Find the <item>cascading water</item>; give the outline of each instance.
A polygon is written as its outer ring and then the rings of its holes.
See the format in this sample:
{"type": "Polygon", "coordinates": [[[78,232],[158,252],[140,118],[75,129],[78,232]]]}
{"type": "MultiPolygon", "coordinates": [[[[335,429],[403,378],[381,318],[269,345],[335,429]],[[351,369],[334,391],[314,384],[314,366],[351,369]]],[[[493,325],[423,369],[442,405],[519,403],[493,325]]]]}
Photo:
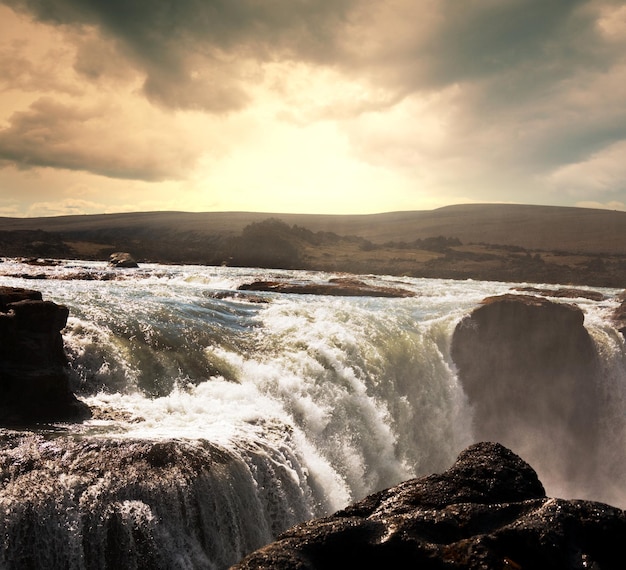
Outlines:
{"type": "MultiPolygon", "coordinates": [[[[367,494],[411,477],[448,468],[460,450],[472,442],[472,415],[449,356],[451,335],[458,320],[486,296],[506,292],[511,284],[450,281],[369,276],[361,279],[414,290],[416,297],[397,299],[236,292],[237,285],[259,279],[324,280],[331,276],[317,273],[206,267],[145,266],[140,270],[120,270],[112,280],[102,264],[68,263],[44,269],[47,278],[35,283],[45,298],[70,307],[70,318],[64,334],[75,390],[94,409],[94,419],[77,426],[44,426],[36,432],[2,431],[0,515],[1,568],[111,568],[125,552],[127,567],[225,568],[296,522],[330,513],[367,494]]],[[[622,453],[626,439],[625,396],[626,362],[623,339],[608,326],[606,316],[616,303],[580,301],[603,359],[607,389],[613,396],[603,420],[610,428],[613,453],[622,453]]],[[[33,280],[8,276],[35,270],[8,260],[3,266],[0,284],[33,288],[33,280]]],[[[624,497],[623,485],[613,463],[607,478],[615,487],[611,496],[624,497]]]]}

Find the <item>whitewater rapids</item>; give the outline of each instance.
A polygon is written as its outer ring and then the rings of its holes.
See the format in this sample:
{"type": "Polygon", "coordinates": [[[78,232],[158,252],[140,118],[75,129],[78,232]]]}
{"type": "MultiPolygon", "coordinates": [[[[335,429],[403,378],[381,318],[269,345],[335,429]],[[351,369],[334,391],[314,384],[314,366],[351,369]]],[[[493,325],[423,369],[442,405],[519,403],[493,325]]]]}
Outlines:
{"type": "MultiPolygon", "coordinates": [[[[146,561],[132,528],[149,529],[155,543],[167,544],[171,564],[191,568],[224,568],[297,522],[330,513],[366,495],[409,478],[446,469],[462,449],[473,442],[471,412],[450,357],[450,342],[455,325],[485,297],[509,291],[511,283],[358,276],[367,283],[413,290],[415,298],[338,297],[238,292],[237,286],[257,280],[324,281],[336,275],[309,272],[212,267],[144,265],[138,270],[117,270],[113,279],[104,264],[66,261],[56,267],[33,267],[8,259],[0,267],[1,285],[38,289],[46,299],[68,306],[71,315],[63,333],[74,391],[94,410],[94,418],[81,425],[42,426],[38,431],[0,430],[3,446],[0,456],[4,485],[0,497],[0,521],[5,542],[0,558],[2,567],[18,568],[17,555],[8,542],[24,541],[25,508],[44,514],[57,531],[43,525],[42,541],[68,545],[57,567],[88,568],[92,559],[110,560],[103,553],[111,527],[100,522],[114,520],[119,536],[133,545],[137,567],[146,561]],[[169,513],[178,518],[178,531],[162,537],[156,521],[169,513]],[[191,546],[183,531],[191,511],[201,532],[191,546]],[[169,491],[151,499],[149,477],[159,475],[169,491]],[[137,496],[120,498],[118,488],[132,478],[137,496]],[[219,466],[192,478],[190,466],[204,463],[219,466]],[[97,530],[85,540],[86,525],[97,530]],[[27,480],[34,488],[24,493],[27,480]]],[[[608,316],[616,306],[615,290],[603,290],[608,300],[599,302],[577,299],[604,363],[605,391],[610,391],[612,405],[603,421],[611,426],[611,445],[623,448],[626,441],[626,361],[623,338],[610,326],[608,316]]],[[[579,498],[605,499],[595,488],[579,498]]]]}

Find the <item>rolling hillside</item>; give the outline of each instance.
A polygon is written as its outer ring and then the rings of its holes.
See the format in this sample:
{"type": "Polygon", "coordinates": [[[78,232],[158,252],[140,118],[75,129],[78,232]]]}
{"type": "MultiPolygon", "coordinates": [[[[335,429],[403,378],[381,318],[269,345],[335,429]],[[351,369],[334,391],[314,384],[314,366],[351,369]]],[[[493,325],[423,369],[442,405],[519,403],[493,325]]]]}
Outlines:
{"type": "Polygon", "coordinates": [[[140,261],[309,269],[339,272],[370,273],[463,279],[467,278],[510,281],[525,281],[619,287],[626,286],[626,212],[587,209],[522,205],[483,204],[451,206],[430,211],[395,212],[371,215],[308,215],[237,212],[198,213],[172,212],[153,212],[35,218],[0,218],[0,257],[107,259],[113,251],[129,251],[140,261]]]}
{"type": "Polygon", "coordinates": [[[484,243],[522,247],[527,249],[552,250],[591,253],[626,254],[626,212],[590,209],[541,206],[488,204],[450,206],[430,211],[412,211],[365,215],[323,215],[233,212],[188,213],[184,212],[156,212],[69,216],[42,218],[0,218],[0,231],[37,230],[76,235],[92,235],[101,232],[127,232],[134,235],[151,235],[158,239],[160,234],[186,234],[230,236],[239,234],[247,225],[270,218],[277,218],[291,225],[302,226],[314,232],[322,231],[362,237],[376,243],[395,241],[410,241],[436,236],[457,237],[464,243],[484,243]]]}

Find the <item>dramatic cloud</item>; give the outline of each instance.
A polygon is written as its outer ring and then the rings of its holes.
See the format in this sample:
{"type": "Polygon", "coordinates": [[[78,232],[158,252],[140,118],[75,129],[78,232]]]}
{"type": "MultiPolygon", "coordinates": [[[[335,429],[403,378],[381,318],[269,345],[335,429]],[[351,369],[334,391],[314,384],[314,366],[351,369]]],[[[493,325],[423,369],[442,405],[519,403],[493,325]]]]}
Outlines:
{"type": "MultiPolygon", "coordinates": [[[[144,93],[153,100],[174,108],[198,108],[218,112],[240,109],[247,101],[246,90],[249,74],[246,64],[250,61],[259,62],[285,58],[318,62],[333,61],[336,39],[335,31],[344,19],[351,2],[347,0],[326,0],[317,2],[282,0],[261,3],[256,0],[208,0],[204,3],[193,0],[138,0],[118,1],[96,0],[59,0],[51,3],[46,0],[7,0],[5,4],[33,14],[41,21],[49,24],[81,27],[96,26],[104,36],[116,39],[119,52],[145,74],[144,93]]],[[[80,52],[76,70],[91,72],[83,63],[90,58],[80,52]]]]}
{"type": "Polygon", "coordinates": [[[609,199],[615,195],[624,195],[626,191],[626,141],[620,141],[578,163],[569,164],[555,171],[550,178],[553,183],[574,196],[588,196],[598,198],[602,200],[609,199]]]}
{"type": "MultiPolygon", "coordinates": [[[[0,163],[23,169],[61,169],[109,178],[150,181],[180,180],[191,208],[265,205],[268,210],[364,210],[430,207],[458,201],[500,201],[607,205],[626,202],[626,189],[621,181],[626,121],[626,6],[616,0],[467,0],[333,0],[161,0],[0,0],[0,163]]],[[[93,196],[91,204],[110,204],[93,196]]],[[[162,196],[172,188],[159,186],[162,196]]]]}
{"type": "Polygon", "coordinates": [[[38,166],[76,170],[85,170],[108,177],[150,180],[154,181],[180,177],[193,166],[195,156],[190,146],[180,147],[180,137],[173,136],[173,130],[162,129],[151,131],[143,123],[139,133],[132,117],[122,117],[117,109],[105,106],[83,109],[60,104],[50,99],[42,98],[31,105],[27,111],[16,112],[10,119],[10,126],[0,131],[0,160],[25,168],[38,166]],[[129,150],[120,152],[122,146],[129,150]]]}

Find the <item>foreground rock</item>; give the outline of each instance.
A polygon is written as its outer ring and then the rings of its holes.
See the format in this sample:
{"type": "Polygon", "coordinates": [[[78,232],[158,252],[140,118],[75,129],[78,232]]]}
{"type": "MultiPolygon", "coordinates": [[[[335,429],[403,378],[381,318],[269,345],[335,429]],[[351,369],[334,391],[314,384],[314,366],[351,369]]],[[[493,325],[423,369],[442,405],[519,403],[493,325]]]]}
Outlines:
{"type": "Polygon", "coordinates": [[[134,258],[130,254],[126,252],[116,252],[110,255],[108,264],[112,267],[121,268],[137,268],[138,264],[134,258]]]}
{"type": "Polygon", "coordinates": [[[238,290],[302,294],[342,296],[393,297],[397,298],[414,297],[415,293],[405,289],[391,287],[370,285],[356,279],[348,278],[335,278],[323,283],[315,282],[263,281],[257,281],[250,284],[242,284],[238,290]]]}
{"type": "Polygon", "coordinates": [[[539,468],[544,480],[568,481],[567,495],[580,496],[580,490],[590,485],[595,475],[601,403],[598,391],[600,372],[599,360],[594,343],[584,326],[584,314],[577,306],[548,300],[541,297],[508,294],[485,299],[482,304],[458,324],[453,335],[451,353],[458,370],[458,375],[474,411],[474,434],[477,439],[496,440],[516,450],[539,468]]]}
{"type": "Polygon", "coordinates": [[[241,570],[306,570],[350,568],[495,569],[512,568],[554,569],[591,568],[612,569],[623,568],[623,540],[626,535],[626,512],[600,503],[546,498],[543,487],[534,470],[510,450],[496,443],[478,443],[462,452],[453,466],[444,473],[411,480],[373,495],[329,517],[296,526],[279,537],[277,541],[251,554],[234,568],[241,570]]]}
{"type": "Polygon", "coordinates": [[[78,421],[89,417],[89,409],[73,395],[70,389],[67,371],[67,361],[60,332],[67,322],[68,308],[43,299],[40,292],[20,288],[0,287],[0,423],[5,425],[49,421],[78,421]]]}

